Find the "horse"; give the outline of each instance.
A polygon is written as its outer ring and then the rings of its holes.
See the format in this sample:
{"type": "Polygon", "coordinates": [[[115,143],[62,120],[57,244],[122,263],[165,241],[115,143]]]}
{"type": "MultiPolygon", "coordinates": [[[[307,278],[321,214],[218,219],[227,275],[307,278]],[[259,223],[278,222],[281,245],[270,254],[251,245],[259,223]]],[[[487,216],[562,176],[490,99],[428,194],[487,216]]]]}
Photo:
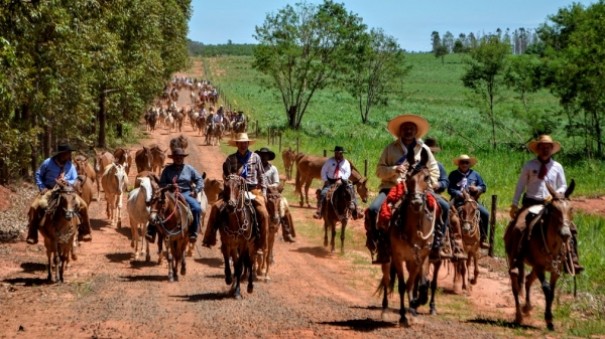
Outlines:
{"type": "Polygon", "coordinates": [[[204,191],[207,198],[209,204],[213,204],[220,198],[220,194],[224,191],[224,184],[222,180],[218,179],[211,179],[207,177],[204,180],[204,191]]]}
{"type": "MultiPolygon", "coordinates": [[[[178,190],[174,193],[168,191],[172,188],[172,184],[167,187],[157,190],[151,202],[150,209],[149,222],[154,225],[158,231],[159,239],[159,250],[160,254],[162,250],[162,242],[166,247],[166,254],[168,262],[168,277],[170,282],[178,281],[178,276],[176,270],[180,263],[180,275],[186,275],[186,259],[185,252],[189,243],[188,230],[188,225],[194,220],[188,205],[183,197],[179,197],[180,193],[178,190]]],[[[157,262],[161,263],[161,254],[157,262]]]]}
{"type": "Polygon", "coordinates": [[[354,197],[354,193],[347,183],[343,183],[338,181],[327,192],[321,213],[324,221],[324,246],[328,247],[328,230],[331,230],[331,240],[330,242],[332,254],[335,250],[336,223],[341,222],[341,232],[340,236],[341,242],[341,253],[344,253],[344,244],[346,228],[350,214],[349,206],[354,197]]]}
{"type": "MultiPolygon", "coordinates": [[[[378,290],[383,289],[382,316],[386,315],[388,308],[388,294],[394,289],[394,278],[396,273],[398,280],[398,290],[400,298],[400,322],[404,327],[409,327],[404,301],[404,295],[407,294],[411,313],[415,315],[418,306],[426,303],[428,298],[427,293],[426,269],[429,255],[432,245],[435,227],[435,222],[438,215],[438,203],[427,193],[429,173],[427,167],[414,171],[408,175],[405,183],[407,191],[400,200],[395,203],[388,233],[390,242],[391,262],[382,264],[382,270],[383,276],[378,290]],[[416,298],[411,298],[411,290],[416,284],[420,284],[420,295],[416,298]],[[404,280],[404,262],[408,273],[408,280],[404,280]]],[[[436,287],[436,275],[439,268],[436,264],[434,277],[431,286],[433,294],[436,287]]],[[[434,313],[434,300],[432,300],[431,312],[434,313]]]]}
{"type": "Polygon", "coordinates": [[[265,280],[269,280],[269,269],[273,255],[273,249],[275,240],[275,236],[278,231],[282,221],[280,215],[281,202],[282,198],[278,188],[276,187],[269,187],[267,191],[267,201],[266,206],[269,217],[269,228],[267,236],[267,248],[263,250],[262,255],[259,255],[257,262],[258,265],[257,270],[257,276],[261,276],[264,275],[265,280]]]}
{"type": "Polygon", "coordinates": [[[116,148],[113,155],[115,159],[115,162],[124,166],[127,175],[128,175],[132,164],[132,157],[130,154],[130,150],[127,149],[122,147],[117,147],[119,148],[116,148]]]}
{"type": "Polygon", "coordinates": [[[207,119],[206,144],[206,145],[210,145],[215,146],[219,144],[224,130],[224,125],[221,123],[215,122],[213,118],[213,114],[210,114],[207,119]]]}
{"type": "Polygon", "coordinates": [[[165,150],[161,150],[159,146],[154,144],[150,146],[150,150],[152,158],[151,163],[151,171],[155,173],[160,174],[162,169],[163,168],[166,157],[165,150]]]}
{"type": "Polygon", "coordinates": [[[282,158],[285,170],[286,175],[286,179],[288,180],[292,179],[292,170],[294,166],[296,158],[297,153],[293,150],[290,148],[287,149],[282,151],[282,158]]]}
{"type": "MultiPolygon", "coordinates": [[[[572,207],[569,198],[575,187],[575,181],[572,181],[562,197],[549,184],[545,184],[553,199],[536,211],[537,216],[531,218],[529,223],[522,232],[515,232],[515,225],[510,224],[505,233],[504,241],[510,268],[509,272],[512,290],[515,302],[515,323],[522,324],[523,316],[529,314],[532,308],[530,297],[531,287],[536,278],[540,280],[545,299],[545,308],[544,317],[548,330],[554,330],[552,308],[556,287],[556,283],[565,265],[569,273],[573,271],[570,244],[571,233],[570,226],[572,222],[572,207]],[[519,301],[519,293],[525,277],[524,270],[524,262],[532,267],[532,271],[527,275],[525,285],[526,302],[522,310],[519,301]],[[520,254],[517,258],[513,258],[515,248],[520,249],[520,254]],[[546,272],[550,272],[550,280],[546,281],[546,272]],[[519,272],[514,272],[514,268],[519,272]]],[[[521,211],[517,216],[517,222],[526,222],[529,213],[534,213],[535,206],[521,211]]]]}
{"type": "Polygon", "coordinates": [[[41,223],[40,231],[44,238],[44,243],[48,260],[48,274],[47,278],[49,282],[64,282],[64,271],[67,267],[69,260],[73,250],[73,244],[78,228],[78,221],[77,212],[79,208],[74,189],[68,185],[60,186],[53,194],[51,198],[44,218],[41,223]]]}
{"type": "Polygon", "coordinates": [[[96,173],[97,195],[97,202],[100,197],[102,177],[104,173],[105,168],[109,165],[114,162],[115,158],[114,158],[113,154],[107,151],[97,151],[95,148],[95,154],[96,154],[94,162],[94,169],[96,173]]]}
{"type": "Polygon", "coordinates": [[[219,230],[221,238],[221,250],[224,258],[225,268],[225,281],[228,286],[233,283],[232,291],[236,299],[241,299],[240,286],[240,281],[245,268],[249,272],[247,290],[248,294],[253,292],[253,262],[256,252],[255,239],[258,235],[257,224],[255,209],[252,203],[248,198],[248,194],[244,178],[235,174],[231,174],[225,178],[223,197],[226,206],[225,213],[221,213],[220,220],[221,226],[219,230]],[[233,259],[235,281],[234,283],[229,260],[233,259]]]}
{"type": "Polygon", "coordinates": [[[137,168],[137,172],[139,173],[145,171],[151,171],[152,167],[152,162],[153,156],[149,147],[143,146],[143,148],[136,151],[135,156],[135,163],[137,168]]]}
{"type": "MultiPolygon", "coordinates": [[[[145,254],[146,261],[150,261],[149,243],[145,239],[145,235],[147,231],[147,224],[149,220],[151,199],[154,193],[154,189],[152,183],[152,179],[147,176],[142,177],[137,177],[136,180],[139,185],[129,192],[127,202],[127,210],[130,222],[131,232],[131,247],[134,248],[134,260],[138,260],[139,254],[145,254]],[[139,229],[141,230],[141,234],[139,236],[139,229]],[[139,237],[140,239],[140,249],[139,246],[139,237]],[[145,246],[145,252],[143,249],[145,246]]],[[[157,183],[154,183],[157,189],[157,183]]]]}
{"type": "Polygon", "coordinates": [[[122,197],[123,192],[127,189],[128,181],[128,177],[124,168],[121,164],[112,163],[106,167],[103,176],[101,180],[104,192],[105,192],[106,206],[106,212],[111,224],[113,225],[115,220],[118,229],[121,228],[121,219],[122,197]]]}
{"type": "MultiPolygon", "coordinates": [[[[302,207],[306,198],[307,207],[311,207],[308,197],[308,190],[314,178],[321,179],[321,169],[328,158],[306,155],[299,155],[298,161],[296,163],[297,168],[295,186],[295,192],[300,194],[300,206],[302,207]]],[[[368,190],[366,186],[367,178],[363,177],[351,162],[351,177],[349,178],[356,187],[357,192],[364,203],[367,202],[368,194],[368,190]]]]}
{"type": "Polygon", "coordinates": [[[450,208],[450,225],[452,229],[456,229],[456,234],[461,234],[463,249],[467,256],[467,260],[459,260],[456,264],[456,269],[454,277],[454,284],[459,276],[462,280],[462,289],[465,290],[476,284],[479,273],[478,264],[478,257],[480,245],[480,213],[477,201],[465,190],[462,190],[464,203],[457,208],[452,204],[450,208]],[[468,270],[471,264],[473,260],[474,268],[474,273],[472,279],[468,270]],[[467,287],[467,279],[470,284],[467,287]]]}

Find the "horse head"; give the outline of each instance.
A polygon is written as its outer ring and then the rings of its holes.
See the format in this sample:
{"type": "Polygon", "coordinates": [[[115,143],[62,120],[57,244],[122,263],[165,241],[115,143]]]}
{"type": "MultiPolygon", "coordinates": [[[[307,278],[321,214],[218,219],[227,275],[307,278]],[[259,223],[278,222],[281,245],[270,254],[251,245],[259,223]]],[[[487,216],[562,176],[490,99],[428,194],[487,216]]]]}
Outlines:
{"type": "Polygon", "coordinates": [[[462,205],[457,209],[458,214],[460,218],[462,232],[466,235],[471,236],[475,234],[478,230],[480,217],[480,213],[478,204],[476,200],[472,198],[470,194],[465,190],[462,191],[464,201],[462,205]]]}
{"type": "Polygon", "coordinates": [[[75,189],[71,186],[62,184],[58,182],[59,189],[56,193],[56,204],[54,209],[55,211],[55,216],[62,216],[65,220],[69,221],[73,219],[77,214],[79,209],[78,202],[76,198],[76,193],[75,189]]]}
{"type": "Polygon", "coordinates": [[[429,188],[430,174],[426,167],[416,167],[413,171],[409,172],[406,181],[406,188],[407,190],[405,196],[406,201],[413,207],[415,211],[419,213],[425,205],[426,199],[426,192],[429,188]]]}
{"type": "Polygon", "coordinates": [[[234,174],[230,174],[225,178],[223,194],[223,198],[227,205],[227,209],[232,213],[238,206],[242,206],[245,200],[245,196],[246,188],[245,180],[241,176],[234,174]]]}
{"type": "Polygon", "coordinates": [[[570,227],[572,220],[572,209],[569,197],[575,188],[575,182],[573,179],[565,193],[562,195],[556,192],[548,182],[546,186],[553,199],[546,205],[549,224],[554,225],[557,232],[565,243],[571,236],[571,231],[570,227]]]}
{"type": "Polygon", "coordinates": [[[269,219],[270,225],[275,225],[279,223],[280,215],[280,207],[281,195],[277,187],[270,187],[267,192],[267,210],[269,215],[270,221],[269,219]]]}

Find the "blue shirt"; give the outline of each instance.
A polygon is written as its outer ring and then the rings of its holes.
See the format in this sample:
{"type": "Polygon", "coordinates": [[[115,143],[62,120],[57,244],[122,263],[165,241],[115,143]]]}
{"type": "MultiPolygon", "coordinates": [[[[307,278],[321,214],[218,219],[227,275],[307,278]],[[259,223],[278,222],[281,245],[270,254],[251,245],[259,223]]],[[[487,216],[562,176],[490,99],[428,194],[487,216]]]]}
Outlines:
{"type": "Polygon", "coordinates": [[[195,192],[198,193],[204,189],[204,181],[198,171],[190,165],[186,164],[181,165],[177,165],[173,163],[164,168],[161,175],[159,186],[164,187],[173,183],[174,178],[176,177],[176,183],[178,186],[181,193],[186,193],[192,190],[191,185],[195,183],[195,192]]]}
{"type": "Polygon", "coordinates": [[[465,173],[463,173],[458,170],[455,170],[450,173],[448,178],[449,180],[448,192],[452,199],[460,198],[462,195],[462,190],[471,186],[475,186],[479,189],[478,193],[486,193],[486,186],[482,178],[476,171],[470,169],[465,173]]]}
{"type": "Polygon", "coordinates": [[[75,167],[72,162],[68,160],[62,167],[56,162],[54,157],[50,157],[43,161],[41,165],[35,173],[35,181],[40,191],[47,189],[52,189],[56,184],[56,179],[59,178],[60,174],[64,172],[64,178],[69,185],[73,185],[77,177],[77,172],[75,167]]]}

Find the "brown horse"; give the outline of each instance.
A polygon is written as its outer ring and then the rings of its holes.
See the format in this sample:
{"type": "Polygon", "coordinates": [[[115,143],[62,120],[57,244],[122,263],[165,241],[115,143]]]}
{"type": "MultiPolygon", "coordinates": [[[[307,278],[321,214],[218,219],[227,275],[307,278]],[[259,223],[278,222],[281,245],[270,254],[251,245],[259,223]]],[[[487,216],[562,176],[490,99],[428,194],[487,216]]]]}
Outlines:
{"type": "MultiPolygon", "coordinates": [[[[545,298],[545,311],[544,316],[548,330],[554,330],[552,308],[557,281],[565,264],[569,272],[573,272],[573,267],[569,241],[571,237],[572,210],[571,203],[568,199],[576,186],[573,180],[562,198],[548,183],[546,186],[554,200],[547,203],[537,214],[520,233],[513,223],[506,229],[504,240],[510,268],[511,266],[510,276],[516,311],[515,322],[521,324],[523,319],[523,314],[529,314],[532,308],[530,297],[531,286],[536,279],[540,280],[545,298]],[[525,277],[524,272],[524,262],[532,267],[525,283],[526,302],[522,311],[519,300],[519,293],[525,277]],[[515,249],[519,249],[519,255],[513,259],[515,249]],[[550,280],[546,281],[546,272],[550,272],[550,280]]],[[[524,223],[527,219],[528,214],[532,208],[521,210],[517,217],[517,222],[524,223]]]]}
{"type": "Polygon", "coordinates": [[[285,170],[286,175],[286,179],[288,180],[292,179],[292,171],[295,164],[296,158],[296,152],[290,148],[286,149],[288,150],[283,150],[282,153],[282,158],[285,170]]]}
{"type": "Polygon", "coordinates": [[[97,196],[97,201],[99,201],[101,189],[101,183],[102,177],[107,166],[114,162],[115,158],[114,158],[113,154],[107,151],[99,151],[95,149],[96,156],[94,162],[94,167],[96,174],[97,196]]]}
{"type": "MultiPolygon", "coordinates": [[[[311,207],[308,196],[308,191],[314,178],[321,179],[321,169],[328,158],[306,155],[301,155],[296,162],[297,169],[295,185],[296,184],[295,192],[300,194],[300,206],[303,207],[306,198],[307,207],[311,207]]],[[[358,193],[363,202],[367,202],[368,194],[368,190],[366,186],[367,178],[363,177],[351,162],[351,175],[349,179],[356,187],[358,193]]]]}
{"type": "Polygon", "coordinates": [[[331,252],[335,252],[335,245],[336,225],[339,221],[341,224],[341,232],[340,236],[341,242],[341,253],[344,253],[344,244],[346,227],[350,216],[350,211],[349,206],[354,197],[353,189],[346,183],[337,182],[329,190],[326,195],[322,210],[322,217],[324,221],[324,246],[328,247],[328,230],[331,230],[331,239],[330,243],[331,247],[331,252]]]}
{"type": "Polygon", "coordinates": [[[132,157],[130,154],[130,150],[127,149],[122,147],[117,147],[119,148],[116,148],[113,154],[116,163],[121,164],[125,169],[127,176],[129,173],[130,169],[132,166],[132,157]]]}
{"type": "MultiPolygon", "coordinates": [[[[173,186],[168,186],[157,191],[152,200],[150,206],[149,223],[154,224],[158,232],[159,238],[158,242],[160,255],[162,248],[162,240],[166,247],[166,254],[168,262],[168,276],[170,283],[179,279],[176,270],[180,263],[180,275],[186,275],[186,260],[185,252],[189,243],[188,232],[188,225],[193,221],[193,217],[187,203],[184,198],[179,196],[181,193],[177,191],[173,193],[168,191],[173,186]]],[[[161,262],[161,254],[158,261],[161,262]]]]}
{"type": "MultiPolygon", "coordinates": [[[[428,201],[427,194],[429,173],[428,169],[424,168],[409,175],[406,181],[406,194],[393,206],[393,214],[388,232],[390,241],[391,257],[391,262],[382,264],[383,277],[379,289],[383,289],[383,318],[388,308],[388,300],[387,295],[393,290],[395,272],[398,279],[398,290],[400,298],[400,323],[407,327],[409,325],[404,304],[404,296],[407,292],[410,308],[410,312],[415,315],[417,306],[427,303],[427,282],[424,270],[427,266],[428,256],[432,245],[437,215],[436,201],[432,211],[428,201]],[[419,282],[421,292],[419,297],[412,299],[411,294],[412,288],[419,282]],[[404,280],[404,262],[408,273],[408,280],[404,280]]],[[[436,278],[430,288],[436,287],[436,278]]],[[[434,306],[430,312],[434,313],[434,306]]],[[[439,267],[435,267],[436,272],[439,267]]]]}
{"type": "Polygon", "coordinates": [[[459,276],[462,280],[462,289],[467,290],[467,279],[470,284],[468,287],[470,291],[471,286],[476,284],[479,273],[478,264],[478,257],[480,246],[480,213],[477,201],[465,190],[462,190],[464,203],[457,208],[452,204],[450,210],[450,224],[452,229],[456,229],[456,234],[461,234],[463,249],[467,256],[467,260],[459,260],[456,265],[456,272],[454,276],[454,284],[459,276]],[[468,270],[472,261],[474,265],[474,273],[471,279],[468,270]]]}
{"type": "Polygon", "coordinates": [[[281,224],[280,211],[281,195],[277,187],[270,187],[267,192],[267,197],[266,206],[269,217],[269,228],[267,236],[267,248],[263,250],[263,253],[257,257],[257,276],[261,276],[264,275],[265,280],[269,280],[269,269],[273,255],[273,249],[275,240],[275,236],[281,224]]]}
{"type": "Polygon", "coordinates": [[[40,231],[44,237],[44,242],[48,260],[48,274],[47,279],[51,282],[64,282],[64,271],[68,264],[73,248],[74,241],[78,228],[78,221],[77,212],[79,208],[74,189],[69,186],[60,186],[60,188],[53,192],[44,218],[41,223],[40,231]]]}
{"type": "Polygon", "coordinates": [[[240,286],[240,282],[244,269],[248,272],[248,280],[247,293],[253,293],[253,262],[256,253],[255,238],[257,235],[257,224],[254,206],[247,196],[245,180],[240,176],[232,174],[225,178],[223,197],[226,204],[225,213],[221,213],[219,217],[221,226],[219,228],[221,239],[221,250],[224,258],[225,272],[225,281],[227,285],[233,284],[232,291],[236,299],[241,299],[240,286]],[[233,259],[235,281],[234,283],[229,259],[233,259]]]}
{"type": "Polygon", "coordinates": [[[143,148],[136,151],[135,156],[135,163],[137,168],[137,172],[139,173],[145,171],[151,171],[152,169],[152,164],[153,156],[149,147],[143,146],[143,148]]]}

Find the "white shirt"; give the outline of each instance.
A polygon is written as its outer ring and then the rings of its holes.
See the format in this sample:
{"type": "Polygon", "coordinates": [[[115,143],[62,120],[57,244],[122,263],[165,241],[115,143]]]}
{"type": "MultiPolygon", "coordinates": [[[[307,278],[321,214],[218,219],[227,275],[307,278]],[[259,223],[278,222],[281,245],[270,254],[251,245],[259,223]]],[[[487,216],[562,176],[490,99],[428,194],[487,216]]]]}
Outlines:
{"type": "Polygon", "coordinates": [[[277,168],[273,165],[269,163],[267,166],[263,166],[264,171],[263,175],[266,177],[267,187],[278,187],[279,185],[279,176],[277,168]]]}
{"type": "Polygon", "coordinates": [[[538,200],[545,200],[550,194],[546,186],[548,182],[557,193],[563,194],[567,188],[565,176],[563,168],[561,164],[551,159],[546,165],[547,169],[547,173],[543,180],[538,178],[541,166],[541,162],[536,158],[525,163],[518,181],[515,193],[513,199],[513,205],[517,205],[524,190],[526,197],[538,200]]]}
{"type": "Polygon", "coordinates": [[[351,167],[349,162],[345,159],[341,160],[339,164],[336,159],[332,157],[325,161],[324,165],[322,167],[321,173],[321,177],[324,182],[330,179],[339,179],[348,180],[351,174],[351,167]],[[338,163],[339,172],[335,173],[336,168],[338,163]]]}

